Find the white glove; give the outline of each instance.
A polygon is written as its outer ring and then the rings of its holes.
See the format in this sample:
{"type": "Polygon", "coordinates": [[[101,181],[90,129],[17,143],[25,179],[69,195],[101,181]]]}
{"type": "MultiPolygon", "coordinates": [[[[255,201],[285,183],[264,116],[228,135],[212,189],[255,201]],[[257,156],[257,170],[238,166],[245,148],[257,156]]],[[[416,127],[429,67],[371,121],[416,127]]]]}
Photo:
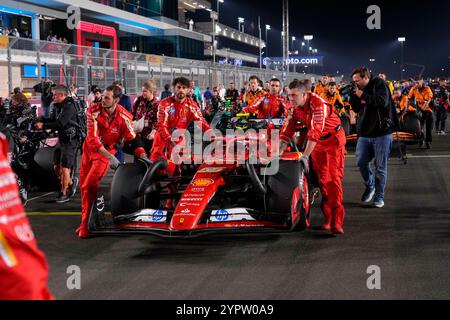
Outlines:
{"type": "Polygon", "coordinates": [[[119,160],[114,156],[111,156],[109,159],[110,167],[112,170],[116,170],[120,165],[121,164],[119,160]]]}
{"type": "Polygon", "coordinates": [[[145,126],[145,117],[142,117],[142,118],[134,122],[134,131],[137,133],[141,133],[143,130],[145,126]]]}
{"type": "Polygon", "coordinates": [[[300,158],[300,162],[304,168],[305,175],[306,174],[310,173],[309,172],[309,157],[304,155],[300,158]]]}

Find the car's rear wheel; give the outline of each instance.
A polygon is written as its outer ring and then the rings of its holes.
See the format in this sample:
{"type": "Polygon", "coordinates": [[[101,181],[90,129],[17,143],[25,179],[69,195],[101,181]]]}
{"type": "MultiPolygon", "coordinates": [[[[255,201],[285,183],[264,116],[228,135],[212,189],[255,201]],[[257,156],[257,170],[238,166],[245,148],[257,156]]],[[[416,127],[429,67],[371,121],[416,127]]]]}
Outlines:
{"type": "Polygon", "coordinates": [[[60,189],[60,183],[58,178],[55,173],[53,166],[54,148],[40,148],[35,154],[29,170],[29,178],[32,182],[32,186],[36,186],[41,191],[56,191],[60,189]]]}
{"type": "Polygon", "coordinates": [[[346,115],[342,115],[341,117],[340,115],[341,125],[344,130],[346,136],[348,136],[350,133],[351,126],[351,122],[350,118],[346,115]]]}
{"type": "Polygon", "coordinates": [[[421,128],[420,121],[415,112],[409,112],[403,116],[403,127],[405,132],[413,134],[418,138],[422,137],[422,132],[421,128]]]}

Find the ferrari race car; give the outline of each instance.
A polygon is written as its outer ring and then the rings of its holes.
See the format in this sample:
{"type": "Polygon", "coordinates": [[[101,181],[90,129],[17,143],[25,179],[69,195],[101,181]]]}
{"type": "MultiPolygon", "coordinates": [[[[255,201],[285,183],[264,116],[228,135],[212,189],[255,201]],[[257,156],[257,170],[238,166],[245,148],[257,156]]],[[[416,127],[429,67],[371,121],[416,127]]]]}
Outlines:
{"type": "MultiPolygon", "coordinates": [[[[163,174],[168,165],[166,159],[161,159],[150,165],[142,161],[123,165],[116,170],[111,187],[111,217],[104,214],[105,206],[101,197],[92,207],[89,224],[89,231],[92,235],[113,234],[151,234],[168,237],[188,237],[216,233],[241,233],[269,231],[287,231],[302,230],[310,226],[311,216],[310,208],[312,191],[309,182],[309,178],[299,160],[303,154],[297,151],[284,153],[281,158],[275,157],[264,163],[253,164],[250,160],[252,155],[251,146],[267,138],[259,132],[257,136],[239,135],[231,137],[223,137],[223,148],[229,151],[231,146],[240,145],[244,147],[245,153],[239,161],[205,161],[200,165],[181,164],[177,168],[180,174],[171,176],[163,174]],[[272,170],[277,165],[279,170],[272,170]]],[[[249,121],[260,128],[262,120],[249,121]]],[[[281,120],[273,119],[273,124],[279,124],[281,120]]],[[[253,126],[247,122],[248,128],[253,126]]]]}

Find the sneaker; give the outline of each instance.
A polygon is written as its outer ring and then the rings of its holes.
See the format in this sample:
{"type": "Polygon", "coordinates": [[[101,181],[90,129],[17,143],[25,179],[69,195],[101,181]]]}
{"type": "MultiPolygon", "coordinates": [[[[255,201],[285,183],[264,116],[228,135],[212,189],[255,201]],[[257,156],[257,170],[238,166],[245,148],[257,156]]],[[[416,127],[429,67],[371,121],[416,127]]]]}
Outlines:
{"type": "Polygon", "coordinates": [[[375,194],[375,188],[372,188],[366,187],[366,189],[363,195],[362,196],[361,201],[365,203],[369,203],[373,198],[375,194]]]}
{"type": "Polygon", "coordinates": [[[419,148],[422,148],[424,145],[424,141],[423,140],[419,142],[419,148]]]}
{"type": "Polygon", "coordinates": [[[70,201],[70,199],[69,195],[65,195],[61,192],[60,192],[56,200],[56,203],[62,204],[63,203],[70,201]]]}
{"type": "Polygon", "coordinates": [[[426,148],[428,149],[432,149],[431,143],[427,142],[426,144],[426,148]]]}
{"type": "Polygon", "coordinates": [[[377,208],[383,208],[384,206],[384,200],[381,198],[377,199],[374,202],[374,206],[377,208]]]}
{"type": "Polygon", "coordinates": [[[445,136],[448,134],[444,131],[442,131],[441,130],[440,135],[445,136]]]}
{"type": "Polygon", "coordinates": [[[76,193],[77,188],[78,186],[79,180],[78,178],[74,178],[72,182],[73,182],[72,185],[69,186],[68,191],[67,191],[70,198],[74,196],[76,193]]]}

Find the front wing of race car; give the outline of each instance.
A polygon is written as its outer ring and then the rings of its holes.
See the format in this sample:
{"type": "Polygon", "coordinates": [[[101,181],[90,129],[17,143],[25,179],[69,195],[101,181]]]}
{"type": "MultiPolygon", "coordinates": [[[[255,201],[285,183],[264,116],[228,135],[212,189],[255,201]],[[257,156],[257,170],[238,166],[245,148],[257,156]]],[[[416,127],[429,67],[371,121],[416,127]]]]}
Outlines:
{"type": "Polygon", "coordinates": [[[183,228],[184,218],[180,218],[177,224],[181,226],[180,228],[173,228],[174,211],[148,209],[144,209],[132,214],[116,217],[114,220],[103,212],[97,206],[93,206],[90,217],[89,226],[90,233],[93,235],[116,234],[149,234],[164,237],[192,237],[210,234],[225,233],[244,233],[267,232],[275,232],[290,231],[292,226],[291,220],[287,214],[259,212],[246,208],[236,208],[212,210],[205,211],[203,215],[209,216],[206,220],[188,228],[183,228]]]}

